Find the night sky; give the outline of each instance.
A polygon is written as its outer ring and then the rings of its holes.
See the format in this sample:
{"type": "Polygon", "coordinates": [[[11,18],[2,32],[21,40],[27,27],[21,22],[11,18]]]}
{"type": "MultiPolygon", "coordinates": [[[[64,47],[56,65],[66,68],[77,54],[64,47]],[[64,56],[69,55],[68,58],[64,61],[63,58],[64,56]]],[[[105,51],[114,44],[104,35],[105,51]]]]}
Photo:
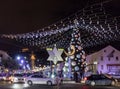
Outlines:
{"type": "MultiPolygon", "coordinates": [[[[0,34],[8,34],[25,33],[41,29],[42,28],[52,24],[72,14],[88,5],[89,5],[93,2],[99,1],[101,0],[4,0],[0,1],[0,34]]],[[[120,15],[120,0],[112,0],[107,6],[107,12],[108,10],[110,14],[116,15],[120,15]]]]}

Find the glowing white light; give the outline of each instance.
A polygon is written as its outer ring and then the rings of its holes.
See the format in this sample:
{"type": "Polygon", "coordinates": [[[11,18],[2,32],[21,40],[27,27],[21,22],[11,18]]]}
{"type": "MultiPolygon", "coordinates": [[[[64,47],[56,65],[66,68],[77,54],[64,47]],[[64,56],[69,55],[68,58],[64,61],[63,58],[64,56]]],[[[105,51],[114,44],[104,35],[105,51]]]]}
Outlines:
{"type": "Polygon", "coordinates": [[[17,56],[17,60],[20,60],[20,56],[17,56]]]}
{"type": "Polygon", "coordinates": [[[22,65],[24,62],[24,60],[21,60],[22,65]]]}
{"type": "Polygon", "coordinates": [[[63,69],[64,73],[66,70],[65,66],[63,69]]]}
{"type": "Polygon", "coordinates": [[[23,69],[26,69],[25,65],[24,67],[23,65],[23,69]]]}
{"type": "Polygon", "coordinates": [[[69,57],[72,59],[74,59],[74,55],[73,55],[69,57]]]}
{"type": "Polygon", "coordinates": [[[68,77],[66,76],[68,75],[64,74],[64,78],[68,77]]]}
{"type": "Polygon", "coordinates": [[[55,78],[55,75],[53,74],[52,73],[51,78],[55,78]]]}
{"type": "Polygon", "coordinates": [[[72,63],[72,66],[75,66],[76,64],[76,62],[74,60],[72,63]]]}
{"type": "Polygon", "coordinates": [[[68,58],[68,57],[66,57],[65,59],[67,62],[68,58]]]}
{"type": "Polygon", "coordinates": [[[27,59],[27,57],[24,57],[24,59],[27,59]]]}
{"type": "Polygon", "coordinates": [[[68,66],[70,64],[66,63],[65,62],[65,66],[68,66]]]}

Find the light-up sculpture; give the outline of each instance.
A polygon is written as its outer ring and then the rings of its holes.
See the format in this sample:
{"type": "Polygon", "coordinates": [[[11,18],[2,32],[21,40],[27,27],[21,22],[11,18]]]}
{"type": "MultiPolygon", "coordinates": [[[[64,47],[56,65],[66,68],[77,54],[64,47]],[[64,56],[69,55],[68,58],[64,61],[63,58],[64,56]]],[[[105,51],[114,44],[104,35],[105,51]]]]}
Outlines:
{"type": "MultiPolygon", "coordinates": [[[[62,52],[63,54],[63,49],[57,49],[56,46],[52,49],[53,48],[49,48],[45,49],[48,51],[49,56],[47,60],[48,61],[52,62],[51,61],[55,64],[55,67],[58,61],[63,61],[62,57],[61,56],[62,52]]],[[[52,71],[52,65],[50,65],[51,67],[51,73],[52,71]]],[[[55,71],[56,73],[56,68],[55,71]]]]}
{"type": "Polygon", "coordinates": [[[36,59],[34,54],[33,53],[32,51],[31,57],[31,61],[32,69],[36,68],[35,67],[35,59],[36,59]]]}

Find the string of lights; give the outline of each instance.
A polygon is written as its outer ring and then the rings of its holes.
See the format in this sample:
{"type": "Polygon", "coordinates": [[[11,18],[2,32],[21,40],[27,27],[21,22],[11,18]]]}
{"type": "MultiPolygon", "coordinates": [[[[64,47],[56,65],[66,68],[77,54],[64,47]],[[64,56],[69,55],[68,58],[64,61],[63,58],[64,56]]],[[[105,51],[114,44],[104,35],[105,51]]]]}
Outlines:
{"type": "Polygon", "coordinates": [[[48,47],[48,46],[52,47],[56,42],[57,46],[58,47],[62,48],[61,47],[65,48],[68,47],[71,37],[72,36],[68,35],[72,33],[71,29],[73,29],[75,28],[74,21],[76,19],[78,20],[78,24],[77,24],[81,33],[81,37],[82,43],[83,48],[90,47],[97,45],[106,44],[104,43],[109,43],[112,41],[119,41],[120,39],[119,34],[120,36],[120,28],[119,24],[120,20],[120,17],[112,17],[109,13],[108,15],[105,11],[104,5],[106,4],[101,3],[99,4],[95,4],[87,7],[73,14],[68,17],[61,20],[47,27],[40,29],[36,31],[23,34],[4,34],[0,37],[2,37],[14,40],[19,42],[25,45],[32,46],[36,46],[42,48],[48,47]]]}

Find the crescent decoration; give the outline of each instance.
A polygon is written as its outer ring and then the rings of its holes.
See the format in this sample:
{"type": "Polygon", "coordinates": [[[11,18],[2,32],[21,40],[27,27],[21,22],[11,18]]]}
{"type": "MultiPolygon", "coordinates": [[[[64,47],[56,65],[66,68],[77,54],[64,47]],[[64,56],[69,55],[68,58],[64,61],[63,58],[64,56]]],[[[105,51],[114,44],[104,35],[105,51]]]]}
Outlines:
{"type": "Polygon", "coordinates": [[[67,53],[64,49],[64,53],[68,56],[72,56],[75,52],[75,49],[74,45],[70,45],[70,48],[73,50],[69,53],[67,53]]]}

